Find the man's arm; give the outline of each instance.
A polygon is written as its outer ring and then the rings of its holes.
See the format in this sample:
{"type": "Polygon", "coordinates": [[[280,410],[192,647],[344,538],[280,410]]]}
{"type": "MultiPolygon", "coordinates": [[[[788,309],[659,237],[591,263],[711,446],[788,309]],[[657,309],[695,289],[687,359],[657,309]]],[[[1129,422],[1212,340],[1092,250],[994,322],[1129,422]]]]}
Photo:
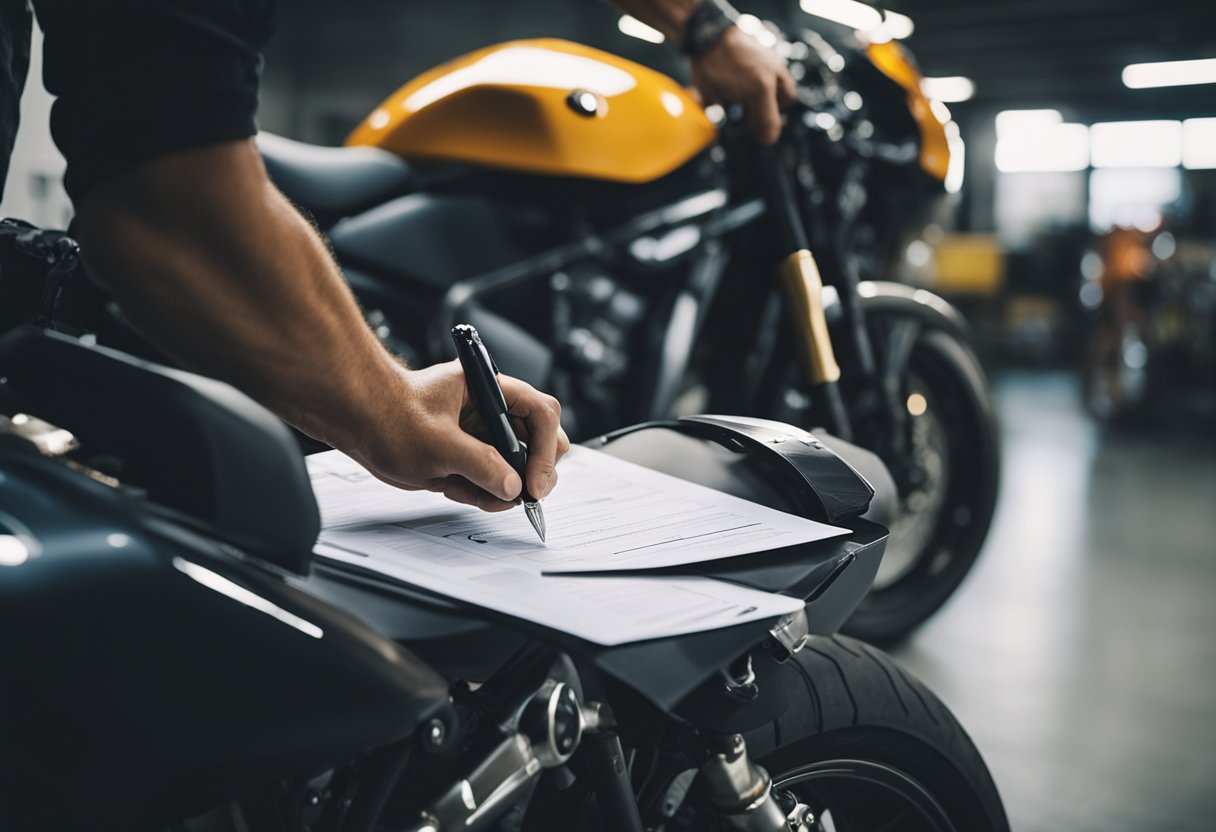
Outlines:
{"type": "MultiPolygon", "coordinates": [[[[781,127],[780,111],[791,105],[796,93],[796,85],[783,60],[775,53],[735,26],[729,26],[715,45],[691,59],[693,83],[707,103],[738,104],[743,106],[748,126],[760,141],[770,144],[779,139],[781,127]]],[[[669,43],[678,48],[683,44],[689,17],[705,0],[609,0],[617,7],[662,32],[669,43]]]]}
{"type": "MultiPolygon", "coordinates": [[[[452,499],[495,511],[510,507],[522,488],[517,475],[492,447],[462,430],[470,415],[463,375],[456,362],[410,371],[386,351],[366,325],[352,295],[318,234],[270,183],[252,140],[239,140],[171,153],[99,181],[78,202],[78,235],[91,268],[108,287],[130,320],[153,342],[184,365],[234,384],[306,433],[352,455],[379,477],[403,488],[441,491],[452,499]]],[[[570,446],[560,427],[558,402],[518,380],[501,379],[512,415],[527,426],[530,449],[527,478],[531,494],[548,495],[556,479],[555,461],[570,446]]]]}

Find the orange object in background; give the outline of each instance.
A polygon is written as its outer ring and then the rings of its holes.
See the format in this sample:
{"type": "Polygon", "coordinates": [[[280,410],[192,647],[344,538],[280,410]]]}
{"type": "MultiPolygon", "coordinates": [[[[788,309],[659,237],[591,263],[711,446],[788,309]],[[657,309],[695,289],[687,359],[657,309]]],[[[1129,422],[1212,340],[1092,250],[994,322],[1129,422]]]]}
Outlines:
{"type": "Polygon", "coordinates": [[[1149,249],[1149,235],[1135,228],[1117,227],[1105,234],[1101,243],[1103,267],[1100,282],[1104,298],[1114,298],[1129,284],[1146,276],[1153,259],[1149,249]]]}
{"type": "Polygon", "coordinates": [[[697,100],[671,78],[618,56],[563,40],[541,39],[508,42],[471,53],[428,71],[399,89],[368,116],[345,143],[380,147],[412,161],[468,163],[554,176],[583,177],[631,183],[649,182],[673,171],[716,141],[717,132],[697,100]]]}
{"type": "Polygon", "coordinates": [[[1004,275],[1004,254],[997,240],[993,235],[981,234],[945,234],[934,251],[934,268],[930,270],[933,277],[931,287],[937,292],[948,295],[994,295],[1001,289],[1004,275]]]}

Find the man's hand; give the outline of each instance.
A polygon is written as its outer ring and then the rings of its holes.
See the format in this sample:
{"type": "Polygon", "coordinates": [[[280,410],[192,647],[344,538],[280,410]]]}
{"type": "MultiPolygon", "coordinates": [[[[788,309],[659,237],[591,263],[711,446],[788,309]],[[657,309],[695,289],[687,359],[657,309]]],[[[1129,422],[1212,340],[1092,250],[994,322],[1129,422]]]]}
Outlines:
{"type": "Polygon", "coordinates": [[[796,85],[783,60],[776,53],[736,27],[730,27],[715,46],[692,60],[692,81],[706,104],[743,105],[747,126],[763,144],[772,144],[779,138],[781,129],[781,111],[789,107],[796,95],[796,85]]]}
{"type": "MultiPolygon", "coordinates": [[[[382,397],[384,404],[361,442],[357,440],[357,459],[379,479],[404,489],[440,492],[453,501],[474,505],[486,511],[500,511],[515,506],[522,489],[518,475],[492,446],[481,440],[486,437],[467,389],[464,374],[457,360],[414,371],[400,369],[396,393],[382,397]]],[[[498,380],[508,406],[508,413],[519,437],[528,443],[527,485],[530,495],[540,500],[550,492],[557,481],[556,463],[571,447],[560,425],[560,407],[557,400],[512,377],[500,375],[498,380]]]]}

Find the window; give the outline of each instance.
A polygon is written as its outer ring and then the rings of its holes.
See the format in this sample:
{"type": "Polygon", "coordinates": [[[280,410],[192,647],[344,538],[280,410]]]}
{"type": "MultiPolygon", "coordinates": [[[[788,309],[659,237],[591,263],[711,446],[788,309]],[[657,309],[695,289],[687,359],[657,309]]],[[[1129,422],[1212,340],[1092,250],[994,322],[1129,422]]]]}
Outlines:
{"type": "Polygon", "coordinates": [[[1165,209],[1181,197],[1182,184],[1180,168],[1111,168],[1094,170],[1090,176],[1089,193],[1089,216],[1091,228],[1098,233],[1105,232],[1115,226],[1135,227],[1147,232],[1158,226],[1165,209]]]}

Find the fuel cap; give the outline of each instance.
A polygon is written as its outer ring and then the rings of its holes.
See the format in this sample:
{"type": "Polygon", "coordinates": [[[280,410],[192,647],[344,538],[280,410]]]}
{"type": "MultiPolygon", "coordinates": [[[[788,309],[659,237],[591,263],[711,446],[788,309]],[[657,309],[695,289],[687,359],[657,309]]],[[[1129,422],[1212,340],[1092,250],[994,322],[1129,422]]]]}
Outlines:
{"type": "Polygon", "coordinates": [[[575,89],[568,96],[566,100],[567,105],[576,113],[585,117],[593,117],[599,112],[600,100],[598,95],[586,89],[575,89]]]}

